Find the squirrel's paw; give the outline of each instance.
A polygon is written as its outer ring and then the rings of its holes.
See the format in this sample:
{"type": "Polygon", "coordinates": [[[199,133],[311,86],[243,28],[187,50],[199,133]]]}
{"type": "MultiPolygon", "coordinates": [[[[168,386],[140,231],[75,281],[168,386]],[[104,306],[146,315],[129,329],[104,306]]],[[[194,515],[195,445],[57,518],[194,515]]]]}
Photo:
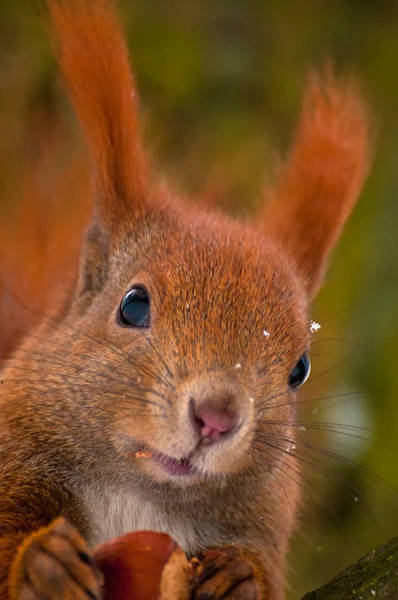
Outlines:
{"type": "Polygon", "coordinates": [[[101,600],[101,592],[102,576],[92,560],[85,542],[74,527],[65,518],[58,518],[49,527],[41,529],[29,537],[20,549],[13,566],[11,578],[11,588],[13,592],[13,600],[101,600]]]}
{"type": "Polygon", "coordinates": [[[264,589],[261,576],[257,567],[251,559],[247,557],[242,549],[236,546],[230,546],[218,549],[203,551],[197,559],[193,559],[192,564],[194,570],[192,596],[192,600],[217,600],[221,599],[230,600],[262,600],[264,596],[264,589]]]}

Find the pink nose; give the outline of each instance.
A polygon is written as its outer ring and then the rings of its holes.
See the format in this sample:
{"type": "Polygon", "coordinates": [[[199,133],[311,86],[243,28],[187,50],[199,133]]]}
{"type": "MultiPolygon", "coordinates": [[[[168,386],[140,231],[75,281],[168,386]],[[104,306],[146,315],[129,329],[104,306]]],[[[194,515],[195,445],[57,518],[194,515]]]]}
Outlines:
{"type": "Polygon", "coordinates": [[[195,420],[200,429],[200,433],[203,438],[214,439],[223,434],[233,431],[238,426],[238,415],[208,407],[200,407],[195,410],[195,420]]]}

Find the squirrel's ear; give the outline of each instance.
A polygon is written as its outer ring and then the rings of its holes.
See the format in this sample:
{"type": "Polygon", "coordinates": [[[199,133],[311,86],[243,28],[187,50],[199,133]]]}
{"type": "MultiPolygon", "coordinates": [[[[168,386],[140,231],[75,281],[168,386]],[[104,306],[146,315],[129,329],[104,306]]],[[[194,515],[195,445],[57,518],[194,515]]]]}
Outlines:
{"type": "Polygon", "coordinates": [[[353,79],[336,80],[329,65],[323,75],[312,75],[308,84],[298,125],[289,158],[280,173],[275,187],[270,191],[268,203],[261,217],[266,235],[273,238],[282,245],[295,265],[304,283],[308,296],[313,296],[321,282],[328,256],[338,239],[344,224],[351,212],[359,195],[369,167],[369,122],[367,109],[353,79]]]}
{"type": "Polygon", "coordinates": [[[97,206],[96,211],[98,220],[104,230],[112,232],[121,226],[123,222],[134,220],[148,211],[147,168],[138,133],[137,116],[137,100],[134,83],[130,68],[125,39],[108,0],[48,0],[51,18],[51,26],[60,64],[72,103],[88,139],[94,164],[94,184],[97,206]]]}

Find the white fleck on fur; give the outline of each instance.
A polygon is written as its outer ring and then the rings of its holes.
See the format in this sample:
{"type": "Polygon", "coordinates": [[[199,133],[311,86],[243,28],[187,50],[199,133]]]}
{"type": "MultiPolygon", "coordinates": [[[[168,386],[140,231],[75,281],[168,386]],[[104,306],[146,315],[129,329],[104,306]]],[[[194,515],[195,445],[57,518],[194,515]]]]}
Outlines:
{"type": "Polygon", "coordinates": [[[321,325],[319,323],[312,321],[310,323],[310,332],[312,332],[313,333],[318,331],[321,327],[321,325]]]}

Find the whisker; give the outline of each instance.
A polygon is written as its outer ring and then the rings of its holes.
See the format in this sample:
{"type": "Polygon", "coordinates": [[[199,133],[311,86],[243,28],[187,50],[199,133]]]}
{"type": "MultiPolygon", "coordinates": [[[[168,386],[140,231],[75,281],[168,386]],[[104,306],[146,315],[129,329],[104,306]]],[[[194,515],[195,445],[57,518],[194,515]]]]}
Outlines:
{"type": "MultiPolygon", "coordinates": [[[[47,381],[49,378],[53,383],[57,383],[57,387],[60,389],[71,389],[71,385],[66,382],[62,381],[59,377],[50,372],[48,373],[45,372],[47,381]]],[[[156,406],[164,411],[165,409],[162,405],[154,401],[144,397],[138,396],[129,395],[129,400],[139,401],[141,403],[146,404],[150,404],[156,406]]],[[[21,371],[33,373],[38,374],[43,374],[36,369],[32,369],[28,367],[20,366],[14,366],[11,368],[21,371]]],[[[33,383],[37,383],[37,380],[32,379],[26,380],[25,378],[24,383],[29,382],[33,383]]],[[[121,402],[121,393],[117,394],[114,394],[113,397],[117,397],[121,402]]],[[[131,389],[128,385],[122,382],[118,382],[119,385],[127,387],[131,389]]],[[[105,382],[108,381],[108,377],[106,375],[102,375],[105,382]]],[[[105,388],[101,384],[100,391],[104,391],[105,388]]],[[[107,397],[111,396],[108,390],[107,393],[107,397]]],[[[162,396],[161,396],[161,399],[168,400],[162,396]]],[[[72,384],[76,387],[76,382],[72,384]]],[[[132,388],[136,391],[137,391],[137,388],[132,388]]],[[[112,390],[115,388],[109,388],[112,390]]],[[[98,375],[95,373],[96,377],[98,375]]]]}
{"type": "MultiPolygon", "coordinates": [[[[361,506],[365,511],[380,534],[382,532],[378,524],[373,511],[367,501],[359,495],[356,489],[337,473],[323,465],[318,459],[308,457],[298,452],[297,449],[293,449],[287,452],[287,449],[277,444],[274,448],[286,454],[296,457],[301,462],[311,468],[318,473],[322,473],[335,480],[353,501],[357,502],[361,500],[361,506]]],[[[291,444],[291,439],[273,435],[269,436],[279,442],[281,439],[291,444]]],[[[298,443],[300,442],[294,439],[294,444],[298,443]]],[[[265,432],[264,434],[262,434],[269,438],[265,432]]]]}
{"type": "MultiPolygon", "coordinates": [[[[292,511],[292,507],[291,502],[283,485],[277,476],[276,473],[272,472],[272,476],[274,477],[281,489],[289,505],[292,511]]],[[[292,477],[287,473],[281,469],[278,465],[274,465],[276,469],[277,469],[286,476],[290,477],[291,480],[297,485],[301,488],[302,487],[300,483],[298,482],[292,477]]],[[[268,457],[272,460],[274,457],[270,454],[269,453],[268,457]]],[[[264,472],[266,471],[262,469],[260,469],[264,472]]]]}
{"type": "Polygon", "coordinates": [[[275,408],[281,408],[287,406],[295,406],[315,402],[319,402],[327,400],[331,400],[339,398],[345,398],[353,396],[363,395],[367,395],[369,392],[359,391],[346,392],[327,396],[318,396],[314,398],[307,398],[303,400],[298,400],[293,397],[291,401],[283,404],[277,403],[269,406],[267,403],[279,397],[288,395],[289,391],[288,390],[270,397],[269,397],[264,400],[260,401],[259,408],[261,413],[267,410],[275,408]],[[267,404],[267,407],[262,405],[267,404]]]}
{"type": "Polygon", "coordinates": [[[311,451],[316,452],[344,464],[349,466],[362,473],[381,486],[387,488],[398,496],[398,490],[382,478],[365,467],[357,463],[348,457],[339,455],[332,451],[312,444],[304,440],[297,439],[294,443],[297,443],[311,451]]]}
{"type": "MultiPolygon", "coordinates": [[[[302,470],[295,468],[289,463],[285,461],[276,453],[273,455],[269,455],[271,459],[280,461],[288,468],[298,475],[298,477],[304,481],[306,485],[310,487],[316,494],[318,497],[318,489],[310,479],[303,474],[302,470]]],[[[278,447],[271,445],[265,440],[256,440],[255,445],[259,450],[261,452],[263,452],[263,446],[266,446],[268,450],[274,449],[278,451],[278,447]],[[257,445],[261,443],[261,446],[257,445]]],[[[282,470],[282,472],[290,478],[301,490],[305,498],[308,494],[308,489],[301,484],[298,480],[282,470]]],[[[317,501],[328,509],[336,519],[342,528],[342,522],[336,511],[328,504],[318,499],[317,501]]],[[[295,456],[290,453],[289,452],[288,457],[295,456]]]]}
{"type": "Polygon", "coordinates": [[[47,325],[62,334],[67,335],[62,330],[48,320],[49,316],[47,315],[40,315],[40,313],[34,310],[27,305],[18,298],[10,289],[5,286],[3,282],[0,281],[0,285],[13,300],[18,304],[19,304],[33,316],[43,323],[47,325]]]}
{"type": "MultiPolygon", "coordinates": [[[[84,336],[97,344],[110,350],[123,361],[123,365],[127,362],[132,365],[139,368],[140,374],[145,374],[160,383],[162,383],[174,391],[174,386],[166,379],[165,379],[158,374],[150,370],[144,365],[142,361],[139,362],[134,360],[130,356],[126,357],[126,355],[118,348],[112,344],[104,342],[91,335],[84,331],[84,336]]],[[[66,324],[64,325],[81,335],[82,333],[70,324],[66,324]]]]}
{"type": "MultiPolygon", "coordinates": [[[[73,338],[73,336],[55,325],[49,320],[49,316],[41,314],[37,311],[33,310],[20,300],[0,281],[0,286],[3,287],[12,299],[19,304],[36,318],[63,335],[73,338]]],[[[122,354],[118,348],[111,344],[106,344],[102,341],[86,332],[82,332],[71,325],[64,322],[62,325],[94,342],[102,347],[106,347],[109,351],[110,348],[114,353],[120,354],[125,361],[126,357],[122,354]]],[[[169,381],[164,379],[159,375],[149,371],[140,363],[135,363],[135,366],[139,366],[141,372],[143,372],[150,377],[169,387],[174,390],[174,386],[169,381]]]]}
{"type": "MultiPolygon", "coordinates": [[[[123,381],[112,376],[107,372],[90,368],[85,365],[84,368],[74,363],[65,363],[65,356],[61,353],[52,353],[56,356],[59,354],[63,360],[50,359],[45,353],[16,346],[13,349],[25,353],[37,358],[28,358],[32,362],[36,362],[41,366],[44,364],[53,364],[59,366],[65,367],[65,364],[76,372],[84,371],[84,374],[92,374],[97,378],[101,378],[115,382],[119,386],[134,386],[135,390],[146,393],[150,393],[161,398],[169,404],[172,402],[160,392],[152,389],[136,385],[138,384],[133,380],[130,385],[129,382],[123,381]]],[[[12,363],[12,361],[17,360],[17,357],[12,356],[4,361],[5,362],[12,363]]],[[[13,368],[20,368],[17,366],[13,365],[13,368]]],[[[40,374],[39,370],[35,371],[40,374]]],[[[125,376],[130,377],[130,374],[125,376]]]]}
{"type": "Polygon", "coordinates": [[[358,342],[339,337],[330,337],[328,338],[322,338],[314,339],[311,341],[310,348],[311,348],[321,343],[333,342],[337,341],[345,344],[349,344],[354,346],[358,346],[358,342]]]}
{"type": "Polygon", "coordinates": [[[60,343],[55,341],[48,338],[45,338],[29,332],[24,332],[20,330],[13,328],[13,332],[14,330],[19,336],[29,338],[35,339],[44,343],[54,345],[61,347],[64,347],[60,343]]]}
{"type": "Polygon", "coordinates": [[[147,341],[152,349],[156,354],[161,362],[165,368],[168,374],[171,378],[174,378],[174,375],[163,358],[160,354],[159,350],[156,347],[152,340],[148,339],[147,341]]]}
{"type": "Polygon", "coordinates": [[[366,441],[371,441],[373,439],[349,433],[349,431],[339,431],[339,429],[337,428],[362,431],[374,434],[376,433],[375,431],[365,427],[348,424],[321,422],[287,421],[263,420],[258,419],[258,423],[263,423],[267,425],[278,425],[296,427],[303,431],[308,430],[322,431],[344,435],[359,439],[366,441]]]}
{"type": "Polygon", "coordinates": [[[350,310],[351,309],[345,309],[331,315],[320,321],[319,321],[322,326],[323,326],[330,321],[344,314],[349,314],[350,310]]]}
{"type": "Polygon", "coordinates": [[[351,351],[346,357],[335,364],[331,367],[327,369],[316,375],[310,377],[308,381],[307,387],[312,382],[329,373],[343,365],[354,356],[356,350],[351,351]]]}

